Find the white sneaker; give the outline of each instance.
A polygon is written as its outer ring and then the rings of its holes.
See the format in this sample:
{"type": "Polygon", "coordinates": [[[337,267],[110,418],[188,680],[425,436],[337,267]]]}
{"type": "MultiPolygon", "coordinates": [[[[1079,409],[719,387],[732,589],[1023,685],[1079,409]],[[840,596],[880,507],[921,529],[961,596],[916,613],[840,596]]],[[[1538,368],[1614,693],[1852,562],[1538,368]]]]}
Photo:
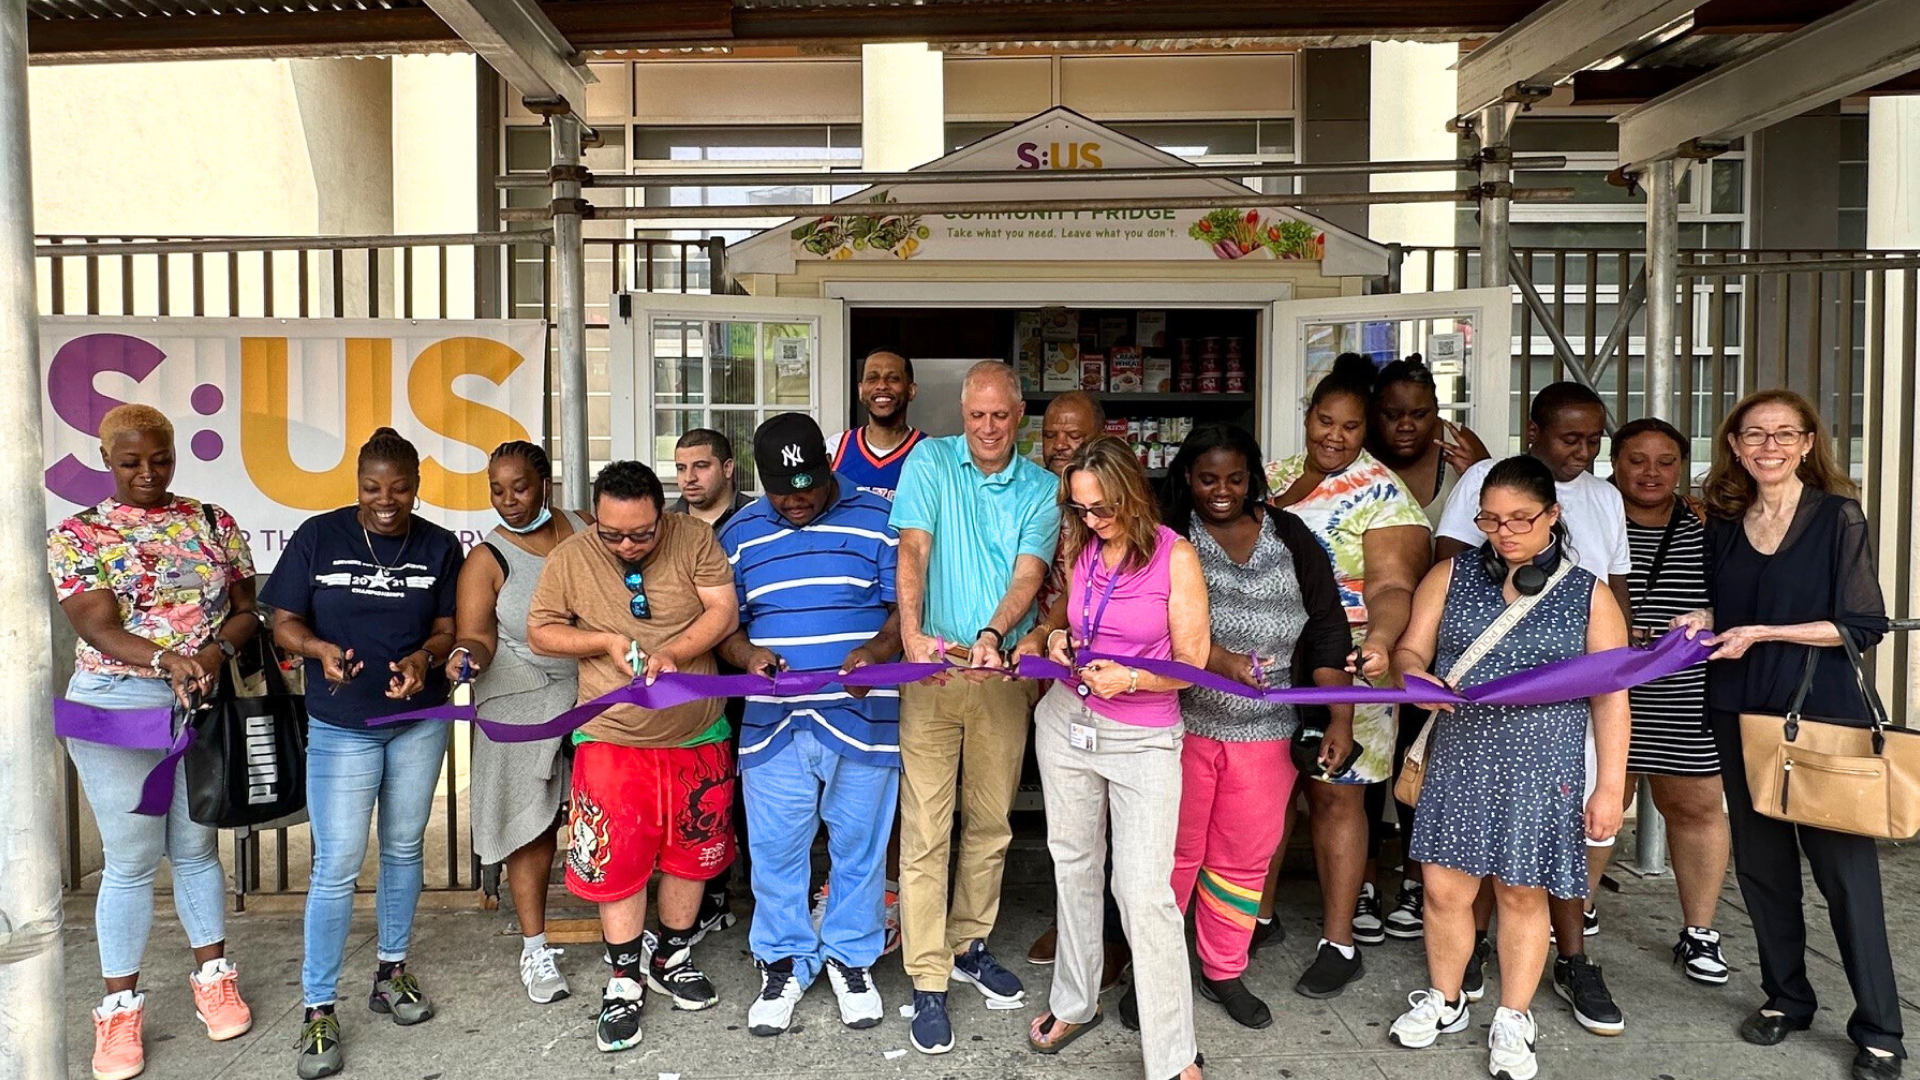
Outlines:
{"type": "Polygon", "coordinates": [[[884,1009],[880,993],[873,983],[868,969],[846,966],[830,958],[825,961],[826,971],[837,1000],[842,1021],[848,1028],[865,1029],[878,1025],[883,1019],[884,1009]]]}
{"type": "Polygon", "coordinates": [[[1390,1029],[1389,1039],[1405,1049],[1423,1049],[1433,1045],[1439,1035],[1458,1033],[1470,1025],[1469,1005],[1464,999],[1450,1007],[1439,990],[1414,991],[1408,998],[1411,1009],[1395,1020],[1390,1029]]]}
{"type": "Polygon", "coordinates": [[[1530,1012],[1523,1013],[1501,1007],[1496,1012],[1489,1034],[1489,1074],[1496,1080],[1533,1080],[1537,1073],[1535,1024],[1530,1012]]]}
{"type": "Polygon", "coordinates": [[[794,976],[792,958],[785,958],[769,964],[759,964],[761,975],[761,990],[749,1008],[748,1025],[750,1033],[757,1036],[773,1036],[785,1033],[790,1026],[795,1009],[805,990],[794,976]]]}
{"type": "Polygon", "coordinates": [[[520,977],[531,1001],[538,1004],[549,1004],[569,997],[570,989],[567,981],[555,963],[555,957],[563,955],[564,950],[543,945],[533,949],[523,949],[520,959],[520,977]]]}

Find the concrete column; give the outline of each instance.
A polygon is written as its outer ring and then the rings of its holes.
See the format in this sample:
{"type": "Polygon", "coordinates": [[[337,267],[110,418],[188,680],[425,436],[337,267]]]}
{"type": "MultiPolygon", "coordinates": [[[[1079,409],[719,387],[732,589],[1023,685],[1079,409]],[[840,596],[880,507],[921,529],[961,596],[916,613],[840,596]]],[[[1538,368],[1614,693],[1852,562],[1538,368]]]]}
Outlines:
{"type": "MultiPolygon", "coordinates": [[[[316,203],[315,231],[319,235],[378,235],[394,233],[393,62],[384,58],[292,60],[290,72],[300,119],[300,129],[312,170],[316,203]]],[[[391,252],[380,254],[377,306],[370,301],[364,253],[349,252],[344,261],[342,280],[334,284],[343,291],[347,317],[373,317],[394,311],[395,277],[391,252]]],[[[323,295],[324,311],[330,314],[333,296],[323,295]]]]}
{"type": "Polygon", "coordinates": [[[862,45],[863,168],[875,171],[905,171],[945,155],[943,53],[923,43],[891,43],[862,45]]]}
{"type": "MultiPolygon", "coordinates": [[[[1878,250],[1920,250],[1920,96],[1872,97],[1869,108],[1867,247],[1878,250]]],[[[1878,522],[1883,582],[1892,582],[1890,570],[1896,555],[1897,509],[1904,506],[1911,519],[1916,510],[1916,491],[1899,486],[1897,471],[1900,454],[1897,412],[1890,405],[1913,393],[1914,373],[1907,369],[1900,349],[1906,335],[1904,300],[1908,290],[1920,287],[1920,271],[1887,271],[1885,325],[1867,327],[1868,335],[1879,335],[1887,345],[1882,368],[1867,371],[1867,401],[1889,403],[1880,432],[1883,468],[1883,509],[1878,522]]],[[[1910,673],[1920,674],[1920,633],[1895,636],[1908,653],[1910,673]]],[[[1893,663],[1879,665],[1882,694],[1892,692],[1893,663]]],[[[1920,596],[1909,595],[1909,604],[1920,603],[1920,596]]],[[[1909,701],[1916,687],[1910,683],[1909,701]]]]}
{"type": "MultiPolygon", "coordinates": [[[[478,88],[478,62],[469,55],[398,56],[390,61],[392,73],[391,181],[393,229],[397,234],[474,232],[481,228],[479,130],[474,126],[448,122],[450,116],[472,116],[478,88]]],[[[471,247],[449,250],[447,282],[448,313],[438,312],[438,254],[430,250],[415,252],[414,312],[420,316],[474,317],[475,258],[471,247]]]]}
{"type": "Polygon", "coordinates": [[[11,512],[0,517],[0,686],[0,784],[0,902],[0,1080],[42,1080],[66,1075],[61,879],[57,797],[61,756],[51,729],[51,663],[46,632],[51,614],[48,589],[43,574],[46,537],[42,476],[41,385],[34,255],[27,70],[27,16],[25,0],[0,1],[0,489],[15,492],[11,512]]]}
{"type": "MultiPolygon", "coordinates": [[[[1369,159],[1374,161],[1442,159],[1458,155],[1459,139],[1445,127],[1452,118],[1458,79],[1451,66],[1459,59],[1458,45],[1376,41],[1371,44],[1369,159]]],[[[1375,241],[1441,247],[1455,244],[1456,208],[1450,204],[1377,205],[1370,208],[1367,235],[1375,241]]],[[[1372,191],[1419,191],[1453,189],[1458,179],[1449,173],[1375,175],[1370,178],[1372,191]]],[[[1411,257],[1401,291],[1418,291],[1426,286],[1424,266],[1411,257]]],[[[1455,289],[1452,258],[1435,264],[1434,291],[1455,289]]]]}

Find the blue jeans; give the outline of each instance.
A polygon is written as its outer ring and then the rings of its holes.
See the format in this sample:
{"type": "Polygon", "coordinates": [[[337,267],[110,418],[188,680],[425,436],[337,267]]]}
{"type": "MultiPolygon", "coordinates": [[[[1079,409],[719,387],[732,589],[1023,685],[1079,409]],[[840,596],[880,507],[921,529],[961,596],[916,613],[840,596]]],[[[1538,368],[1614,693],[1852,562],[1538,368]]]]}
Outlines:
{"type": "MultiPolygon", "coordinates": [[[[103,978],[127,978],[139,973],[152,922],[155,877],[163,855],[171,862],[176,912],[193,949],[224,941],[225,876],[219,860],[217,830],[190,821],[183,763],[177,763],[173,803],[165,817],[135,814],[146,775],[165,754],[159,750],[136,750],[70,739],[66,744],[102,837],[104,864],[96,905],[95,930],[103,978]]],[[[70,700],[108,709],[138,709],[173,706],[174,694],[165,680],[76,671],[64,695],[70,700]]]]}
{"type": "Polygon", "coordinates": [[[363,729],[339,727],[314,719],[309,726],[307,778],[313,866],[306,908],[302,978],[304,1001],[307,1006],[334,1003],[352,916],[353,898],[377,799],[380,870],[376,895],[377,959],[394,963],[406,959],[417,901],[422,890],[422,845],[449,736],[446,723],[427,722],[363,729]]]}
{"type": "Polygon", "coordinates": [[[758,760],[742,772],[751,859],[751,883],[756,903],[748,940],[754,958],[766,963],[791,958],[799,985],[810,985],[827,957],[851,967],[869,967],[879,959],[884,943],[885,853],[897,805],[899,768],[867,765],[844,758],[803,729],[775,756],[758,760]],[[810,918],[811,847],[822,820],[828,827],[829,893],[822,923],[817,934],[810,918]]]}

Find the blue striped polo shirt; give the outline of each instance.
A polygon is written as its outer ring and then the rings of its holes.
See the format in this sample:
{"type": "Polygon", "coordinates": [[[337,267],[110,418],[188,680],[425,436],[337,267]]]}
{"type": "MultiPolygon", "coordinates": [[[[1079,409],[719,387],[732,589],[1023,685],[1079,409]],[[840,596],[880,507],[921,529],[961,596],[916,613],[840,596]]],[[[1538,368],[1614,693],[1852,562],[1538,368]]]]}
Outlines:
{"type": "MultiPolygon", "coordinates": [[[[835,502],[805,528],[795,528],[763,497],[737,513],[720,534],[720,544],[733,568],[742,624],[750,642],[778,654],[792,671],[838,670],[849,652],[864,643],[886,623],[894,599],[898,536],[889,522],[891,502],[836,475],[839,490],[835,502]]],[[[835,683],[801,699],[748,695],[738,753],[741,769],[750,768],[786,747],[795,730],[809,729],[820,742],[853,761],[898,767],[899,690],[880,688],[857,700],[835,683]]]]}

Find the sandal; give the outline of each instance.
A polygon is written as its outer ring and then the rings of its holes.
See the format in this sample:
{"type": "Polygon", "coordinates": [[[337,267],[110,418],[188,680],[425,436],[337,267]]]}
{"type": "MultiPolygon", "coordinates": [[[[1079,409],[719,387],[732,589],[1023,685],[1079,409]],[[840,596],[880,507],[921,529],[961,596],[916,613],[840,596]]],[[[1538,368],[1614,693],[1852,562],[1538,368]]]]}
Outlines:
{"type": "MultiPolygon", "coordinates": [[[[1191,1067],[1199,1067],[1204,1069],[1204,1053],[1197,1053],[1191,1067]]],[[[1181,1080],[1181,1077],[1185,1075],[1185,1070],[1183,1069],[1181,1074],[1176,1076],[1171,1080],[1181,1080]]]]}
{"type": "Polygon", "coordinates": [[[1030,1031],[1028,1040],[1031,1049],[1037,1053],[1049,1055],[1057,1054],[1081,1036],[1100,1025],[1103,1020],[1103,1014],[1097,1010],[1089,1021],[1079,1024],[1062,1021],[1049,1011],[1042,1019],[1042,1032],[1054,1036],[1049,1042],[1040,1042],[1030,1031]],[[1064,1034],[1057,1034],[1063,1026],[1066,1030],[1064,1034]]]}

